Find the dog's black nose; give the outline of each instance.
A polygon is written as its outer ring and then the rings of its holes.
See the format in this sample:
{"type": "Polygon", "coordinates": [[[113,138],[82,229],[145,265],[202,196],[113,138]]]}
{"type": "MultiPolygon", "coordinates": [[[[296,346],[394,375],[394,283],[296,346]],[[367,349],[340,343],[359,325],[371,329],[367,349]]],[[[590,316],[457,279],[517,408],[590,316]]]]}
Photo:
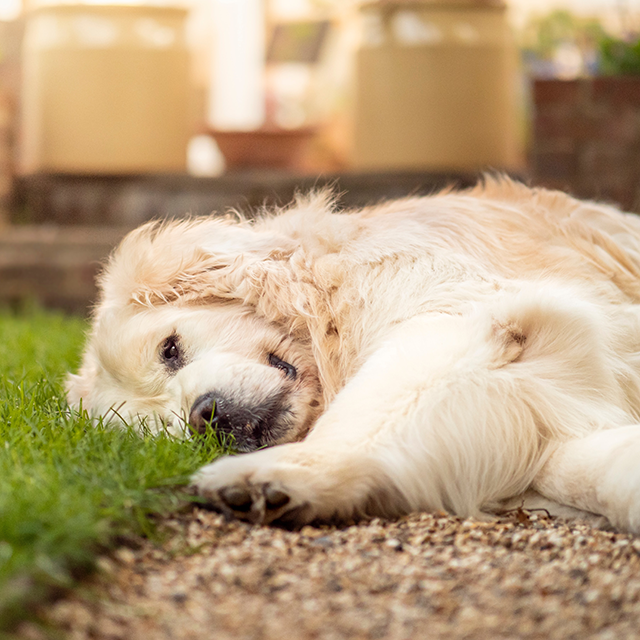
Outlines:
{"type": "Polygon", "coordinates": [[[191,408],[189,416],[189,424],[192,430],[196,433],[205,434],[207,425],[211,425],[215,427],[219,419],[218,403],[214,394],[208,393],[200,396],[196,399],[191,408]]]}

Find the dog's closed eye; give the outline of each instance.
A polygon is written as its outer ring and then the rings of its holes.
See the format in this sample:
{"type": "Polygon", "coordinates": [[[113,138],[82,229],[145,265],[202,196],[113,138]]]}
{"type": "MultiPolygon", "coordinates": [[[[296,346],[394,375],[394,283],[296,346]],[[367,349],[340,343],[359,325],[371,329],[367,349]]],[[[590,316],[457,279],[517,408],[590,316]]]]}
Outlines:
{"type": "Polygon", "coordinates": [[[273,354],[269,354],[269,362],[270,366],[277,368],[283,371],[288,378],[292,379],[296,379],[297,375],[297,371],[294,366],[282,360],[273,354]]]}

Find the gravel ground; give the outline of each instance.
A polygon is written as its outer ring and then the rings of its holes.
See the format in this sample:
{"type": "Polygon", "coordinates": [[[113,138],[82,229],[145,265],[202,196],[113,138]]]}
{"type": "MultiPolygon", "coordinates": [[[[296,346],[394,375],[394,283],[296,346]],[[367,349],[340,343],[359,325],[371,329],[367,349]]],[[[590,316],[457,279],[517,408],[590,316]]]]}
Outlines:
{"type": "Polygon", "coordinates": [[[198,509],[163,521],[164,544],[140,540],[137,548],[125,547],[100,560],[101,573],[74,595],[51,606],[44,614],[73,640],[164,639],[268,640],[299,639],[469,639],[522,638],[615,640],[640,637],[640,538],[548,518],[543,512],[515,512],[490,523],[452,518],[443,514],[418,514],[392,522],[379,521],[343,528],[306,528],[295,532],[225,521],[220,515],[198,509]]]}

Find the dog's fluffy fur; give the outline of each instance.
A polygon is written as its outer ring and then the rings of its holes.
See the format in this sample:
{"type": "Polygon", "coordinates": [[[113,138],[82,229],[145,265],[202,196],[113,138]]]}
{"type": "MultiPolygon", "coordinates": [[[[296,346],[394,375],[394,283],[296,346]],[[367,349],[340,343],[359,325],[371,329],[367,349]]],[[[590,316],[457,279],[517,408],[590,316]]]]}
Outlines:
{"type": "Polygon", "coordinates": [[[561,193],[528,188],[503,178],[489,179],[473,190],[397,201],[345,214],[334,213],[327,194],[302,199],[285,211],[250,222],[218,218],[147,225],[129,235],[114,254],[101,279],[101,295],[80,373],[68,380],[69,401],[97,415],[131,418],[153,427],[180,430],[187,420],[213,423],[234,436],[240,449],[253,452],[216,461],[196,474],[193,481],[199,492],[227,513],[254,521],[301,524],[312,521],[443,509],[459,515],[480,517],[532,489],[548,501],[605,516],[616,527],[640,533],[640,220],[606,205],[578,201],[561,193]],[[201,412],[202,398],[209,399],[209,410],[201,412]]]}

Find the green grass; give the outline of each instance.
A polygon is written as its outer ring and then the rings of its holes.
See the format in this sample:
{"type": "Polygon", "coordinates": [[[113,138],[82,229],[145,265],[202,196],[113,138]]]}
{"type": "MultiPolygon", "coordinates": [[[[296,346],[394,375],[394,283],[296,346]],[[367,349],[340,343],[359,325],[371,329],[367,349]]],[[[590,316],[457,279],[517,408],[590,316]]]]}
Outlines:
{"type": "Polygon", "coordinates": [[[64,399],[63,384],[65,372],[77,368],[86,323],[79,319],[39,311],[17,316],[0,312],[0,636],[15,621],[28,613],[30,605],[57,589],[72,586],[77,575],[91,569],[97,552],[112,544],[118,535],[130,533],[149,533],[153,530],[149,514],[168,512],[185,500],[175,488],[186,483],[192,472],[221,453],[221,447],[211,438],[205,442],[182,441],[166,435],[140,437],[131,429],[114,429],[92,424],[88,416],[69,411],[64,399]]]}

